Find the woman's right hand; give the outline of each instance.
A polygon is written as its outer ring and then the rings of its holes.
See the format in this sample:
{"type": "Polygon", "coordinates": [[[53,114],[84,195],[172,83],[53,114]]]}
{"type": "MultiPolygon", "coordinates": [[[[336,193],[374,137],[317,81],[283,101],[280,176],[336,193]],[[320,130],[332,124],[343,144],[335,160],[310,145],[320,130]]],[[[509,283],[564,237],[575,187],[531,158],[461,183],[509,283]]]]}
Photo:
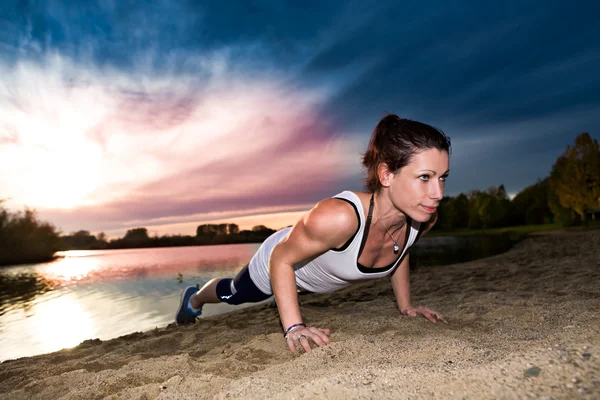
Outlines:
{"type": "Polygon", "coordinates": [[[311,349],[310,341],[320,347],[330,344],[329,336],[331,332],[329,329],[310,326],[312,327],[300,327],[287,334],[286,340],[289,350],[293,352],[298,348],[302,347],[308,353],[311,349]]]}

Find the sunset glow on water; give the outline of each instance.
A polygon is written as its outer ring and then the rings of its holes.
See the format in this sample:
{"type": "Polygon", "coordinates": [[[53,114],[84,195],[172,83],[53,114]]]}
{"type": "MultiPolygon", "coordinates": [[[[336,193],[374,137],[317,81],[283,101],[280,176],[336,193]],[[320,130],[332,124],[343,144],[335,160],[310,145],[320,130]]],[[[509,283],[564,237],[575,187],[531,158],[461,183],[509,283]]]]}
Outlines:
{"type": "MultiPolygon", "coordinates": [[[[258,245],[240,245],[98,251],[83,252],[79,251],[67,252],[54,262],[29,266],[8,267],[1,270],[3,282],[0,315],[0,345],[2,349],[0,360],[50,352],[74,346],[88,339],[99,338],[104,340],[135,332],[166,326],[174,321],[174,315],[181,291],[185,286],[204,283],[216,276],[232,276],[248,262],[258,245]]],[[[208,316],[232,310],[232,306],[224,305],[207,306],[204,314],[208,316]]]]}

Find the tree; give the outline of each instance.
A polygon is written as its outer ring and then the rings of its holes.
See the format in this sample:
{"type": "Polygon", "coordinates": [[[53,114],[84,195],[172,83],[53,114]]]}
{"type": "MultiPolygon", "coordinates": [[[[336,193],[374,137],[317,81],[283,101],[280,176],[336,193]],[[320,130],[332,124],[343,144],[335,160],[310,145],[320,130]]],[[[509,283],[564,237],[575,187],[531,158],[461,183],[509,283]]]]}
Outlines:
{"type": "Polygon", "coordinates": [[[198,226],[196,232],[196,236],[211,237],[218,235],[224,235],[228,234],[228,226],[236,224],[229,224],[223,223],[225,224],[206,224],[198,226]]]}
{"type": "Polygon", "coordinates": [[[229,223],[231,224],[227,224],[227,234],[232,235],[239,233],[239,227],[237,224],[229,223]]]}
{"type": "Polygon", "coordinates": [[[37,219],[35,210],[26,208],[24,213],[12,213],[5,209],[0,200],[0,265],[8,265],[22,263],[47,261],[52,259],[54,252],[58,250],[60,243],[60,238],[54,226],[48,223],[39,221],[37,219]]]}
{"type": "Polygon", "coordinates": [[[454,218],[451,223],[454,228],[463,228],[468,226],[469,214],[469,202],[468,198],[465,194],[461,193],[454,199],[453,204],[454,214],[454,218]]]}
{"type": "Polygon", "coordinates": [[[512,200],[513,212],[512,222],[517,225],[528,224],[540,224],[552,222],[552,214],[549,207],[548,192],[548,178],[543,180],[539,180],[536,184],[528,186],[516,195],[512,200]]]}
{"type": "Polygon", "coordinates": [[[453,202],[453,198],[449,197],[444,197],[440,202],[438,206],[438,218],[436,224],[434,225],[434,229],[438,229],[449,230],[453,229],[452,223],[454,212],[453,202]]]}
{"type": "Polygon", "coordinates": [[[511,205],[503,185],[497,187],[491,186],[485,193],[477,190],[470,192],[468,199],[468,226],[470,229],[489,228],[504,226],[508,224],[511,205]]]}
{"type": "Polygon", "coordinates": [[[493,186],[488,189],[486,198],[483,204],[484,208],[480,212],[486,228],[505,226],[508,224],[508,219],[511,208],[511,204],[503,184],[496,188],[493,186]]]}
{"type": "Polygon", "coordinates": [[[585,132],[576,137],[574,146],[567,146],[566,150],[556,161],[552,168],[549,180],[550,190],[555,193],[561,206],[574,211],[584,220],[586,213],[593,209],[600,207],[600,147],[597,140],[591,138],[590,134],[585,132]]]}
{"type": "Polygon", "coordinates": [[[132,241],[142,241],[149,240],[148,232],[146,228],[134,228],[136,229],[131,229],[127,231],[126,235],[124,236],[123,240],[132,241]]]}
{"type": "Polygon", "coordinates": [[[76,248],[88,248],[92,246],[96,242],[96,238],[92,235],[91,235],[89,231],[85,230],[81,230],[71,234],[70,244],[76,248]]]}
{"type": "Polygon", "coordinates": [[[226,235],[227,233],[227,228],[228,224],[224,223],[222,224],[220,224],[216,225],[216,231],[217,235],[226,235]]]}
{"type": "Polygon", "coordinates": [[[208,224],[198,225],[196,232],[196,236],[199,237],[211,237],[215,236],[214,225],[208,224]]]}
{"type": "Polygon", "coordinates": [[[469,192],[468,199],[469,203],[468,226],[469,229],[479,229],[483,227],[483,225],[480,214],[481,205],[483,198],[483,193],[477,190],[469,192]]]}
{"type": "Polygon", "coordinates": [[[552,214],[553,222],[560,224],[564,226],[572,225],[575,221],[574,216],[574,211],[566,208],[561,205],[558,196],[551,188],[550,183],[547,186],[547,204],[552,214]]]}

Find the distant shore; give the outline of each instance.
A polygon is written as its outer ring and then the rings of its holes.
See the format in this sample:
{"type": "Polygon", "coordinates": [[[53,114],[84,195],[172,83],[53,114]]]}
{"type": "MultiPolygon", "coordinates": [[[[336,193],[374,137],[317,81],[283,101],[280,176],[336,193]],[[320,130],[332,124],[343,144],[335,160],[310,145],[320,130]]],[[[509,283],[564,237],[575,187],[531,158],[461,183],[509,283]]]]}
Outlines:
{"type": "Polygon", "coordinates": [[[89,340],[75,348],[50,354],[0,363],[0,396],[13,399],[80,398],[215,398],[219,399],[310,398],[386,399],[421,398],[599,398],[600,392],[600,231],[534,234],[506,253],[462,264],[417,269],[412,277],[414,303],[426,305],[444,314],[450,324],[433,324],[421,318],[401,317],[396,309],[388,280],[368,281],[330,295],[300,296],[301,308],[306,322],[332,329],[332,344],[306,354],[289,352],[285,347],[279,326],[277,310],[271,306],[261,306],[204,319],[192,327],[170,326],[148,332],[133,334],[107,341],[89,340]]]}
{"type": "MultiPolygon", "coordinates": [[[[198,238],[191,236],[175,236],[167,238],[150,238],[144,241],[132,241],[120,240],[116,243],[102,246],[64,247],[51,256],[33,259],[27,254],[23,254],[23,261],[6,264],[0,263],[0,268],[8,266],[27,264],[48,262],[56,259],[59,254],[67,251],[78,250],[114,250],[140,248],[152,248],[194,246],[211,246],[225,244],[245,244],[262,243],[275,230],[269,230],[262,232],[254,232],[237,235],[226,235],[213,242],[209,242],[204,238],[198,238]]],[[[565,228],[555,224],[512,226],[499,228],[485,229],[432,230],[427,236],[454,236],[487,235],[501,234],[511,232],[521,235],[525,235],[540,232],[573,232],[595,230],[600,229],[600,221],[591,221],[588,226],[578,226],[565,228]]]]}

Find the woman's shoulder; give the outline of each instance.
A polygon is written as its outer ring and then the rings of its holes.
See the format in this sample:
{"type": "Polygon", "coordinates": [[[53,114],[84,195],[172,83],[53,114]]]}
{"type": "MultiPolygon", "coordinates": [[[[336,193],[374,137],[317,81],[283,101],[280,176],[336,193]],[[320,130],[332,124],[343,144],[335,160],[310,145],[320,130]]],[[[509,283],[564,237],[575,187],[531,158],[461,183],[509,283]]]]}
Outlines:
{"type": "MultiPolygon", "coordinates": [[[[345,196],[336,195],[336,196],[322,200],[313,207],[306,216],[304,222],[306,226],[320,231],[333,232],[346,232],[352,234],[356,231],[359,223],[356,213],[356,209],[347,201],[342,199],[349,200],[348,197],[356,196],[357,201],[362,202],[359,192],[344,191],[345,196]]],[[[353,204],[356,202],[352,201],[353,204]]]]}
{"type": "Polygon", "coordinates": [[[354,203],[358,202],[364,208],[365,204],[369,205],[368,204],[370,199],[372,195],[371,193],[361,192],[362,191],[345,190],[332,197],[338,199],[344,199],[350,201],[354,203]]]}
{"type": "Polygon", "coordinates": [[[330,198],[323,200],[321,203],[325,202],[332,207],[336,209],[335,211],[342,214],[345,217],[356,220],[356,212],[363,212],[369,208],[369,204],[372,194],[364,192],[348,190],[346,190],[330,198]]]}

